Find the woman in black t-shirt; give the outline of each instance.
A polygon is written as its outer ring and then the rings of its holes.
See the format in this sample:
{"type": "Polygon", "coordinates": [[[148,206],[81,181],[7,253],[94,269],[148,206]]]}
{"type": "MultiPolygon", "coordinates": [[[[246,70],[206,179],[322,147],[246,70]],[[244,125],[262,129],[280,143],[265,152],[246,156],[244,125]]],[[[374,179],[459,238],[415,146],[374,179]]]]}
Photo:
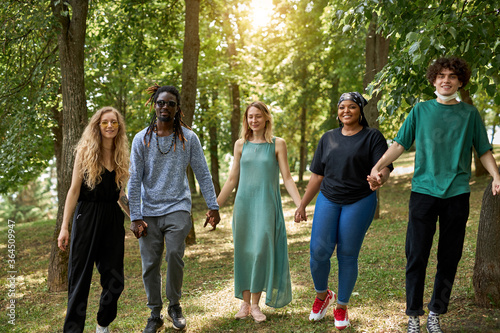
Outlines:
{"type": "MultiPolygon", "coordinates": [[[[330,259],[337,246],[338,274],[338,299],[334,315],[336,328],[340,330],[350,326],[347,311],[347,305],[358,276],[358,256],[365,235],[373,219],[377,203],[376,193],[371,190],[369,184],[366,180],[373,166],[387,149],[386,140],[378,130],[369,127],[362,111],[367,102],[360,93],[354,92],[342,94],[338,103],[338,119],[341,127],[325,133],[319,141],[310,169],[312,173],[306,192],[295,214],[295,222],[307,220],[305,208],[318,192],[312,229],[310,247],[310,266],[317,296],[308,320],[315,321],[321,320],[336,299],[335,293],[328,289],[328,279],[330,271],[330,259]]],[[[382,171],[383,177],[388,178],[392,165],[382,171]]]]}

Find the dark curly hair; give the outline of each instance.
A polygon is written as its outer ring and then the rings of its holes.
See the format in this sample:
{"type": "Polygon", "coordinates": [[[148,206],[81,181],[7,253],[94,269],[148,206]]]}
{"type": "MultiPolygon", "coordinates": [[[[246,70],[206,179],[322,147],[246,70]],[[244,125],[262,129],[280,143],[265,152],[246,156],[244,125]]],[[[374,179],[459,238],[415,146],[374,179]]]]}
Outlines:
{"type": "Polygon", "coordinates": [[[447,58],[443,57],[435,60],[428,68],[427,72],[426,77],[431,84],[434,84],[437,76],[443,69],[448,69],[452,71],[457,75],[458,79],[462,84],[461,88],[465,87],[468,83],[471,75],[471,71],[466,61],[460,58],[456,57],[451,57],[447,58]]]}

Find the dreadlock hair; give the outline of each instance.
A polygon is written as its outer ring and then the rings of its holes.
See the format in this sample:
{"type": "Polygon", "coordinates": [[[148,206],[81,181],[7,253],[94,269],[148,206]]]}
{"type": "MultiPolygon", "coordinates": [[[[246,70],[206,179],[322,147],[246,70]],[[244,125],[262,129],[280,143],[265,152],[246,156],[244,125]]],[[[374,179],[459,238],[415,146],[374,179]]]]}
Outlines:
{"type": "MultiPolygon", "coordinates": [[[[176,87],[172,86],[160,86],[155,83],[154,85],[146,89],[146,92],[151,95],[145,104],[146,107],[150,103],[150,111],[156,102],[159,95],[163,92],[172,93],[176,98],[178,107],[176,112],[174,116],[174,122],[173,126],[174,134],[174,150],[175,152],[177,137],[183,144],[183,149],[185,149],[185,141],[187,141],[184,135],[181,127],[183,126],[189,129],[192,129],[184,123],[182,119],[183,113],[180,107],[180,95],[176,87]]],[[[156,112],[154,112],[151,120],[143,140],[145,145],[149,146],[152,138],[153,132],[157,132],[157,119],[156,112]],[[148,135],[149,139],[147,140],[148,135]]]]}

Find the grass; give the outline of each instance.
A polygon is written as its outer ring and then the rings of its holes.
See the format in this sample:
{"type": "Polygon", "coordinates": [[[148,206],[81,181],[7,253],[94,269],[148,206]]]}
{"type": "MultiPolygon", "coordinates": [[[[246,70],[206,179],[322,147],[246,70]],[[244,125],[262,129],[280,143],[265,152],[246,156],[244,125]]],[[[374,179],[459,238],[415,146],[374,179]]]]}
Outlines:
{"type": "MultiPolygon", "coordinates": [[[[309,240],[314,204],[308,206],[309,222],[298,224],[293,223],[294,204],[283,187],[283,204],[288,235],[289,253],[293,290],[293,302],[280,310],[261,306],[268,319],[265,323],[257,324],[250,320],[237,321],[232,318],[239,308],[240,301],[234,298],[233,291],[232,238],[231,227],[232,205],[221,209],[222,223],[214,233],[202,228],[206,207],[202,198],[197,196],[193,197],[193,213],[196,223],[197,243],[187,248],[185,256],[185,274],[182,303],[190,332],[336,332],[331,313],[320,323],[310,323],[307,319],[315,294],[309,270],[309,240]]],[[[380,190],[381,206],[379,219],[375,220],[367,233],[359,260],[359,277],[352,296],[349,311],[352,326],[343,332],[406,332],[404,271],[405,263],[404,248],[411,174],[402,174],[394,177],[380,190]]],[[[6,267],[0,274],[1,307],[3,311],[0,332],[60,332],[65,317],[67,293],[48,293],[46,285],[47,271],[54,221],[40,221],[15,225],[17,270],[16,291],[16,321],[14,326],[7,323],[8,289],[6,267]]],[[[462,260],[459,266],[449,311],[442,319],[442,325],[446,332],[500,332],[500,309],[482,309],[475,306],[472,279],[478,223],[483,192],[490,180],[488,176],[471,179],[471,210],[462,260]]],[[[138,243],[131,232],[127,232],[125,242],[125,266],[126,286],[119,303],[118,317],[111,325],[112,332],[142,332],[149,314],[141,276],[141,262],[138,243]]],[[[94,272],[87,313],[86,332],[95,331],[95,319],[100,291],[98,274],[94,272]]],[[[426,279],[425,302],[429,302],[435,269],[435,248],[433,248],[426,279]]],[[[0,249],[7,254],[7,223],[0,226],[0,249]]],[[[412,164],[411,154],[406,154],[395,166],[406,167],[412,164]]],[[[336,290],[336,260],[332,260],[331,288],[336,290]]],[[[300,193],[304,193],[306,181],[298,184],[300,193]]],[[[1,267],[8,266],[5,255],[1,267]]],[[[174,331],[168,325],[166,332],[174,331]]],[[[166,263],[161,270],[166,272],[166,263]]]]}

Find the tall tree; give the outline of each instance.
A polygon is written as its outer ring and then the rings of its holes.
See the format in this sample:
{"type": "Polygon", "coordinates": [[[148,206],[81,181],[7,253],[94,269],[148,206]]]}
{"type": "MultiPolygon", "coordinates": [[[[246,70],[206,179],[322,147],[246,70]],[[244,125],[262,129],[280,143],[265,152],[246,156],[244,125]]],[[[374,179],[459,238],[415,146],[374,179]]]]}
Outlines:
{"type": "Polygon", "coordinates": [[[194,114],[196,106],[197,86],[198,64],[198,60],[200,48],[199,29],[200,5],[200,0],[185,0],[185,20],[184,41],[182,71],[182,86],[181,103],[184,114],[184,120],[187,125],[191,126],[193,121],[194,114]]]}
{"type": "MultiPolygon", "coordinates": [[[[370,21],[366,38],[366,50],[365,54],[366,66],[365,75],[363,81],[364,90],[374,79],[376,74],[381,71],[388,61],[390,39],[386,38],[379,32],[377,32],[377,19],[378,15],[374,12],[370,21]]],[[[377,105],[382,96],[382,93],[376,93],[372,95],[368,104],[364,109],[364,113],[370,126],[379,129],[379,124],[378,119],[379,113],[377,105]]],[[[380,191],[377,191],[377,205],[374,217],[377,220],[380,216],[380,191]]]]}
{"type": "Polygon", "coordinates": [[[491,186],[491,182],[484,192],[478,232],[474,270],[473,279],[473,283],[476,303],[484,307],[500,307],[500,262],[499,258],[500,248],[500,233],[498,229],[500,222],[500,197],[492,195],[491,186]]]}
{"type": "MultiPolygon", "coordinates": [[[[363,81],[364,88],[366,89],[370,83],[374,80],[376,74],[380,72],[388,62],[390,38],[386,38],[379,32],[377,32],[377,21],[378,15],[373,12],[366,37],[366,50],[365,54],[366,66],[365,75],[363,81]]],[[[364,110],[364,113],[370,126],[379,129],[378,117],[379,113],[377,105],[382,96],[381,93],[376,93],[371,96],[370,102],[364,110]]]]}
{"type": "Polygon", "coordinates": [[[56,291],[67,290],[67,275],[68,253],[60,251],[57,246],[57,239],[62,222],[64,206],[66,195],[71,183],[72,168],[74,159],[73,150],[82,133],[87,121],[87,112],[84,79],[84,51],[86,31],[86,22],[88,10],[88,0],[70,0],[66,1],[52,0],[51,5],[54,17],[60,23],[60,28],[58,40],[60,65],[62,78],[61,84],[63,105],[62,116],[63,121],[62,134],[62,150],[59,159],[65,163],[59,163],[58,176],[58,210],[56,226],[54,233],[50,258],[48,276],[48,283],[49,291],[56,291]]]}
{"type": "Polygon", "coordinates": [[[237,141],[239,137],[241,118],[240,88],[240,87],[235,74],[234,73],[237,69],[238,63],[236,41],[235,34],[238,34],[238,26],[237,21],[231,19],[230,12],[232,8],[226,8],[223,14],[224,18],[222,22],[227,43],[227,51],[229,64],[229,68],[232,74],[229,85],[231,94],[231,104],[232,108],[231,117],[231,147],[234,147],[235,142],[237,141]]]}
{"type": "MultiPolygon", "coordinates": [[[[182,85],[181,104],[184,115],[184,121],[188,126],[192,126],[196,103],[197,88],[198,60],[200,47],[199,30],[200,0],[185,0],[185,19],[184,42],[183,54],[182,73],[182,85]]],[[[194,222],[187,238],[187,244],[194,244],[196,241],[194,222]]],[[[190,186],[192,191],[195,189],[194,176],[191,168],[188,168],[188,176],[190,180],[190,186]]]]}

